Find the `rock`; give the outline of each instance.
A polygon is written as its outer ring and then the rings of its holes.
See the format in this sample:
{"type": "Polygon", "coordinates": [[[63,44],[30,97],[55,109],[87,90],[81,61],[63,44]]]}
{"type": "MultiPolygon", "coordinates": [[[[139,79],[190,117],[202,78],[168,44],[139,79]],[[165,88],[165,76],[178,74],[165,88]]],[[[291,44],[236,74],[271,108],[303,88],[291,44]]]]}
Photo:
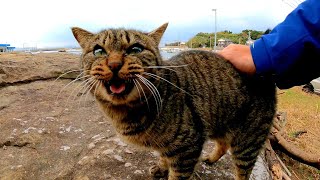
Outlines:
{"type": "Polygon", "coordinates": [[[142,174],[144,173],[140,170],[136,170],[135,169],[134,174],[142,174]]]}
{"type": "Polygon", "coordinates": [[[102,154],[107,155],[113,154],[114,153],[113,149],[108,149],[104,151],[103,150],[102,154]]]}
{"type": "Polygon", "coordinates": [[[91,143],[88,145],[88,149],[93,149],[95,147],[95,143],[91,143]]]}
{"type": "MultiPolygon", "coordinates": [[[[57,179],[128,179],[133,180],[152,179],[147,172],[150,166],[157,164],[158,154],[143,150],[122,142],[107,119],[103,118],[100,111],[94,103],[88,103],[84,106],[79,105],[79,96],[68,98],[80,89],[75,89],[82,83],[77,81],[64,88],[72,80],[68,79],[60,79],[55,81],[50,78],[55,78],[65,72],[78,69],[78,56],[65,53],[47,54],[42,53],[33,55],[20,53],[13,54],[7,53],[0,56],[0,166],[0,179],[46,179],[50,180],[57,179]]],[[[196,170],[202,179],[233,179],[230,153],[212,166],[198,166],[196,170]]],[[[68,78],[75,78],[79,72],[72,72],[68,78]]],[[[93,96],[88,96],[88,102],[94,102],[93,96]]],[[[209,145],[205,151],[210,152],[213,147],[209,145]]]]}
{"type": "Polygon", "coordinates": [[[122,157],[118,155],[114,155],[113,157],[117,160],[121,162],[125,162],[124,161],[122,157]]]}
{"type": "Polygon", "coordinates": [[[18,99],[13,99],[15,98],[8,96],[10,97],[2,96],[0,95],[1,100],[0,103],[0,110],[1,110],[7,107],[15,101],[18,99]]]}
{"type": "Polygon", "coordinates": [[[133,151],[130,150],[126,148],[124,151],[125,152],[129,154],[133,154],[133,151]]]}
{"type": "Polygon", "coordinates": [[[125,165],[123,166],[127,167],[131,167],[133,165],[130,163],[125,163],[125,165]]]}
{"type": "Polygon", "coordinates": [[[60,150],[65,151],[66,151],[70,149],[70,146],[62,146],[61,145],[60,150]]]}
{"type": "Polygon", "coordinates": [[[62,75],[61,78],[70,78],[74,79],[79,73],[79,56],[74,55],[70,54],[64,54],[62,57],[60,54],[50,53],[26,54],[3,54],[3,56],[0,56],[0,87],[5,86],[11,84],[25,82],[29,82],[37,80],[43,80],[47,79],[56,78],[62,75]]]}
{"type": "Polygon", "coordinates": [[[314,88],[312,84],[310,83],[308,83],[304,85],[302,89],[302,91],[306,92],[307,93],[314,93],[314,88]]]}
{"type": "Polygon", "coordinates": [[[84,156],[78,163],[78,164],[83,165],[88,163],[89,161],[89,157],[88,156],[84,156]]]}
{"type": "Polygon", "coordinates": [[[58,52],[66,52],[66,49],[59,49],[58,52]]]}

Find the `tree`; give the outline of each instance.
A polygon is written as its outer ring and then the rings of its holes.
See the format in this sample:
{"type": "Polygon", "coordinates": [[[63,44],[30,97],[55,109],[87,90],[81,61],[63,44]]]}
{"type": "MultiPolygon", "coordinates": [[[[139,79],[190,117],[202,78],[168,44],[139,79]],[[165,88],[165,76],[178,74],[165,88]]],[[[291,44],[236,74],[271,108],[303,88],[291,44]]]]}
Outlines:
{"type": "MultiPolygon", "coordinates": [[[[232,41],[234,43],[239,44],[237,43],[244,44],[248,39],[249,31],[250,31],[251,39],[255,40],[261,37],[264,33],[263,31],[249,30],[247,29],[245,30],[241,31],[243,32],[237,34],[232,32],[228,30],[220,31],[222,32],[217,32],[217,39],[228,39],[232,41]]],[[[214,38],[215,34],[213,33],[208,33],[200,32],[193,37],[186,43],[188,47],[198,48],[203,46],[210,47],[210,36],[211,38],[211,47],[215,46],[214,45],[214,38]]]]}

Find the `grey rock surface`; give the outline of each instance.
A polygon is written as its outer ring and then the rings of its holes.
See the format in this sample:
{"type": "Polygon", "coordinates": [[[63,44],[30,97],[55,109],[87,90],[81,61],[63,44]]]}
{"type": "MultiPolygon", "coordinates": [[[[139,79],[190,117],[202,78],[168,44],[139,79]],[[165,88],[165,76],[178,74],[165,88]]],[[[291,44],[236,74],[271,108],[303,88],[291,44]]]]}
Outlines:
{"type": "MultiPolygon", "coordinates": [[[[0,114],[0,179],[23,179],[27,180],[48,179],[130,179],[137,180],[152,179],[148,172],[149,167],[157,163],[157,154],[151,151],[143,150],[121,141],[115,132],[109,121],[105,118],[96,105],[93,97],[85,92],[85,88],[81,85],[81,81],[77,81],[66,87],[73,79],[65,79],[53,80],[62,73],[73,70],[78,68],[77,56],[66,54],[41,54],[39,55],[19,55],[19,57],[3,59],[3,55],[0,56],[0,74],[2,73],[0,80],[0,114]]],[[[228,154],[212,166],[201,163],[197,165],[194,179],[233,179],[230,154],[228,154]]],[[[208,153],[213,147],[212,143],[208,143],[203,153],[208,153]]],[[[260,169],[255,172],[263,177],[258,179],[268,179],[260,169]]],[[[73,78],[78,74],[74,73],[69,78],[73,78]]]]}

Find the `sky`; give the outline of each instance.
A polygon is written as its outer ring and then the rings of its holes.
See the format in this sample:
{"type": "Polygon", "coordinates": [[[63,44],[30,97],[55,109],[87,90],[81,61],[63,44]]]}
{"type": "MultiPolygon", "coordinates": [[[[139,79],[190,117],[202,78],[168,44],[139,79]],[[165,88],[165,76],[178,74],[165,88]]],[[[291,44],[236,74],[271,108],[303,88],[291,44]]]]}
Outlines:
{"type": "Polygon", "coordinates": [[[38,48],[55,47],[73,47],[78,45],[71,32],[70,28],[76,26],[95,33],[107,28],[131,28],[149,32],[167,22],[170,23],[162,39],[161,44],[179,41],[187,41],[199,32],[214,32],[215,24],[215,12],[211,9],[217,9],[217,31],[229,30],[234,33],[238,33],[245,29],[251,29],[264,31],[268,28],[272,28],[285,19],[285,18],[301,0],[158,0],[156,1],[150,0],[48,0],[5,0],[0,3],[1,8],[0,25],[0,43],[8,43],[16,47],[28,47],[37,46],[38,48]]]}

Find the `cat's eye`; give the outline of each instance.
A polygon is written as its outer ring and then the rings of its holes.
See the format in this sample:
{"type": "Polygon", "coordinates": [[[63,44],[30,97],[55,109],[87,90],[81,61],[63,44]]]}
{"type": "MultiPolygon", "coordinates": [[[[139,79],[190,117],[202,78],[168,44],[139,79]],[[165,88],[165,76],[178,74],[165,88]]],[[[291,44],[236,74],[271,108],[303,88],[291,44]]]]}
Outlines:
{"type": "Polygon", "coordinates": [[[107,54],[106,52],[101,46],[97,45],[96,45],[94,48],[93,54],[97,57],[104,56],[108,55],[107,54]]]}
{"type": "Polygon", "coordinates": [[[135,44],[133,45],[128,48],[126,53],[129,54],[136,54],[141,53],[144,49],[145,48],[141,45],[139,44],[135,44]]]}

